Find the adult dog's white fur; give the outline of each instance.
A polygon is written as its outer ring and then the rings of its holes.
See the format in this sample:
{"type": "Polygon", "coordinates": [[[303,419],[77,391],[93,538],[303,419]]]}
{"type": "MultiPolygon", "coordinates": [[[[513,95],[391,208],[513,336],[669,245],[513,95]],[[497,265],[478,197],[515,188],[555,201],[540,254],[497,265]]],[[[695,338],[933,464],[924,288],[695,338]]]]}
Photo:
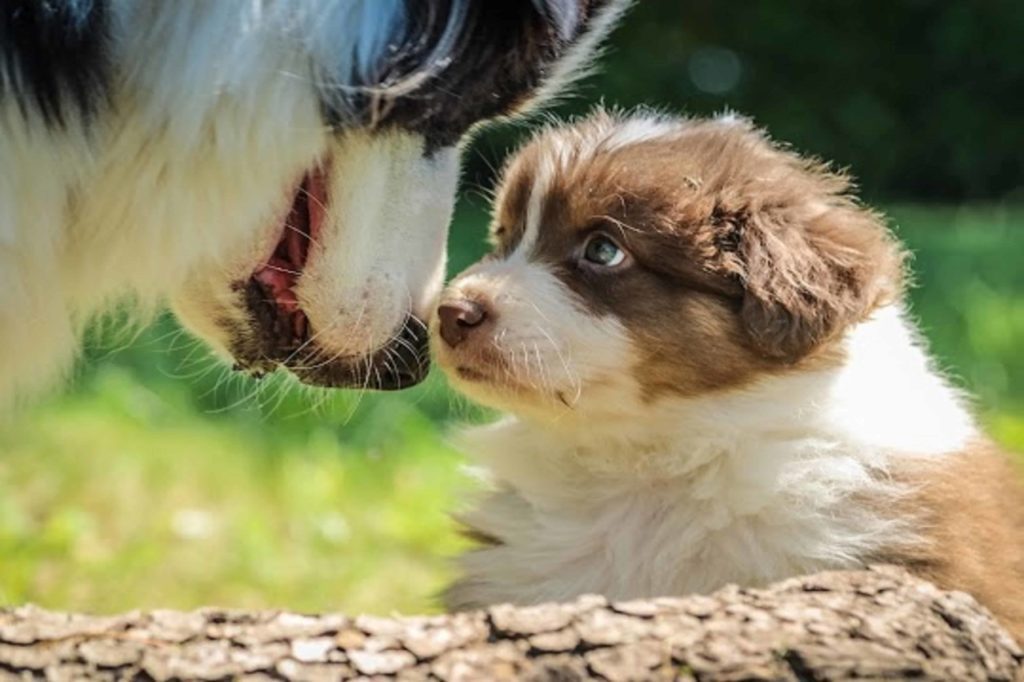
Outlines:
{"type": "Polygon", "coordinates": [[[112,37],[117,63],[131,67],[116,100],[116,114],[87,129],[83,121],[73,121],[63,130],[48,130],[40,116],[22,117],[18,103],[7,100],[1,109],[3,134],[0,138],[0,345],[0,396],[6,398],[49,381],[68,365],[76,350],[78,331],[93,312],[127,294],[149,304],[182,287],[195,272],[219,273],[227,259],[237,257],[250,266],[263,256],[258,231],[276,232],[277,214],[288,200],[288,189],[309,163],[327,150],[329,139],[319,117],[308,70],[258,36],[258,27],[238,41],[238,3],[121,5],[123,15],[112,37]],[[134,32],[140,21],[134,12],[152,11],[143,34],[134,32]]]}
{"type": "MultiPolygon", "coordinates": [[[[63,125],[54,126],[31,104],[23,74],[0,60],[0,151],[0,402],[38,390],[70,367],[82,328],[96,312],[125,297],[151,307],[171,295],[180,318],[217,349],[230,355],[232,335],[243,334],[250,324],[233,283],[245,280],[272,252],[300,179],[316,164],[330,164],[328,214],[295,292],[326,357],[360,358],[385,345],[410,315],[424,319],[441,283],[445,260],[445,239],[458,177],[458,151],[451,141],[426,154],[424,133],[411,125],[379,129],[359,115],[328,127],[322,112],[334,89],[343,118],[351,83],[375,83],[376,70],[402,32],[409,4],[395,0],[165,2],[161,0],[107,0],[102,49],[109,64],[110,87],[93,116],[65,115],[63,125]]],[[[593,17],[579,15],[580,3],[532,3],[566,10],[557,16],[563,62],[541,65],[528,97],[561,87],[589,55],[626,3],[614,0],[593,17]]],[[[451,60],[473,0],[434,4],[450,8],[448,23],[417,69],[367,90],[365,96],[391,102],[401,97],[424,97],[451,60]]],[[[91,3],[66,2],[70,15],[91,3]]]]}

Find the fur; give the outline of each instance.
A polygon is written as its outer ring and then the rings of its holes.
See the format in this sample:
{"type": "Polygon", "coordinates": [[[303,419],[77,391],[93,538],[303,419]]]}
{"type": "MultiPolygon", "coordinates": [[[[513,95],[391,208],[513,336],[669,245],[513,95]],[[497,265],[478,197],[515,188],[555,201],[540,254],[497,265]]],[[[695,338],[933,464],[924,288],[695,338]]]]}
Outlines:
{"type": "Polygon", "coordinates": [[[287,365],[309,383],[400,388],[422,379],[423,366],[401,370],[394,359],[423,360],[426,339],[416,326],[441,285],[446,233],[456,188],[459,138],[481,121],[510,114],[571,77],[559,66],[568,55],[582,67],[580,45],[593,46],[606,33],[625,0],[512,1],[494,13],[478,0],[341,0],[270,3],[227,0],[205,3],[169,3],[156,0],[60,0],[44,3],[15,1],[0,8],[0,331],[0,403],[34,392],[58,378],[74,359],[81,330],[95,314],[128,297],[149,308],[171,298],[183,321],[217,350],[255,372],[287,365]],[[314,172],[325,176],[316,236],[305,230],[307,257],[290,276],[287,296],[251,286],[287,235],[290,212],[314,172]],[[297,338],[281,348],[279,327],[294,324],[297,338]]]}
{"type": "Polygon", "coordinates": [[[461,391],[511,415],[465,434],[461,446],[481,466],[493,490],[460,520],[485,545],[460,557],[463,576],[447,593],[447,605],[460,609],[501,602],[528,604],[594,593],[617,599],[709,592],[731,582],[752,587],[801,573],[894,560],[948,587],[971,590],[1021,636],[1024,620],[1014,598],[1024,587],[1023,497],[1018,481],[984,474],[1008,466],[979,431],[960,393],[937,371],[902,304],[903,252],[878,215],[855,201],[847,178],[778,145],[744,119],[691,120],[644,114],[621,116],[599,112],[582,122],[542,132],[508,163],[495,205],[494,254],[456,278],[444,293],[434,325],[438,361],[461,391]],[[611,267],[585,258],[594,237],[611,240],[622,252],[611,267]],[[979,503],[965,510],[948,487],[966,468],[980,473],[961,494],[979,503]],[[471,301],[473,316],[452,313],[459,301],[471,301]]]}

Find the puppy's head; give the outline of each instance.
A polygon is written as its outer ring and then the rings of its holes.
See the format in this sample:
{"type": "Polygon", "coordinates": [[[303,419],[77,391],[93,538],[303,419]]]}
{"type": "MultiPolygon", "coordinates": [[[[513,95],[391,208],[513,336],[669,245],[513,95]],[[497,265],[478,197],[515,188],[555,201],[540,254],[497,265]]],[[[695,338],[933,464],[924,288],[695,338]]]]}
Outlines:
{"type": "Polygon", "coordinates": [[[433,324],[439,361],[460,389],[487,404],[543,417],[565,414],[604,416],[673,396],[689,397],[746,385],[764,376],[839,361],[842,332],[901,294],[902,252],[880,219],[849,196],[849,180],[774,143],[742,119],[690,120],[643,115],[623,118],[600,112],[579,124],[543,131],[508,163],[499,189],[492,228],[493,253],[460,275],[443,294],[433,324]]]}
{"type": "Polygon", "coordinates": [[[447,230],[456,192],[459,140],[479,122],[515,114],[548,96],[584,66],[628,0],[516,0],[497,4],[483,0],[364,0],[328,3],[304,1],[268,9],[252,21],[271,36],[257,47],[270,53],[284,43],[299,63],[260,71],[280,79],[292,69],[308,76],[276,85],[270,96],[286,101],[296,89],[302,100],[286,108],[292,117],[269,134],[282,136],[270,164],[281,170],[280,188],[252,200],[267,203],[258,239],[233,250],[225,260],[193,275],[174,307],[192,329],[232,356],[240,368],[261,373],[284,365],[309,384],[390,389],[409,387],[424,377],[428,366],[426,320],[443,281],[447,230]]]}

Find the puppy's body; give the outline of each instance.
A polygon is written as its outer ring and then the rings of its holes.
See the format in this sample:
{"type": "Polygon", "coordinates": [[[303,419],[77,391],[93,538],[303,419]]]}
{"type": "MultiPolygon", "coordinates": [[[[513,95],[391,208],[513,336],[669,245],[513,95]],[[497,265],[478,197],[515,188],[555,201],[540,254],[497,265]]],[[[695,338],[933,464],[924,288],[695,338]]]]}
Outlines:
{"type": "Polygon", "coordinates": [[[461,558],[465,575],[448,594],[456,609],[503,601],[533,603],[591,592],[623,598],[706,592],[726,584],[757,585],[800,573],[895,560],[944,585],[971,591],[1024,635],[1024,499],[1005,459],[979,433],[959,394],[936,372],[901,305],[901,251],[877,218],[846,197],[846,180],[773,145],[743,121],[674,121],[650,116],[619,120],[600,114],[580,125],[543,134],[511,162],[496,207],[496,257],[473,267],[453,282],[439,309],[439,359],[460,389],[515,416],[467,434],[465,448],[494,477],[495,491],[462,519],[487,545],[461,558]],[[471,318],[453,327],[451,306],[467,300],[485,313],[471,318]]]}
{"type": "Polygon", "coordinates": [[[480,121],[515,113],[556,91],[582,69],[626,3],[622,0],[514,0],[497,8],[479,0],[328,0],[173,2],[158,0],[12,0],[0,6],[0,393],[0,404],[45,384],[68,367],[82,324],[113,300],[132,297],[152,307],[169,297],[186,325],[243,368],[262,373],[286,365],[303,380],[317,385],[401,388],[422,379],[426,371],[424,324],[444,271],[445,239],[457,183],[459,138],[480,121]]]}

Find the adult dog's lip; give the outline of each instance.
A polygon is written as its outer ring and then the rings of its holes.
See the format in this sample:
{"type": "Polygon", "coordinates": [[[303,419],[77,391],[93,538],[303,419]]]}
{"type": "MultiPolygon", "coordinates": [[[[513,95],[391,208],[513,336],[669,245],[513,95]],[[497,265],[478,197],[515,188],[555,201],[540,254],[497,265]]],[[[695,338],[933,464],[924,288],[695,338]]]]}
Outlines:
{"type": "Polygon", "coordinates": [[[236,283],[235,288],[249,314],[247,329],[235,330],[230,347],[238,370],[260,375],[285,367],[304,383],[325,387],[365,388],[381,390],[399,390],[415,385],[425,378],[429,369],[428,339],[425,324],[410,315],[387,344],[362,356],[341,356],[317,343],[316,333],[300,305],[296,289],[311,252],[316,249],[328,207],[326,168],[318,167],[305,174],[294,191],[291,207],[282,222],[279,239],[269,257],[255,269],[249,279],[236,283]]]}
{"type": "Polygon", "coordinates": [[[288,333],[281,330],[282,318],[268,309],[274,304],[266,299],[261,288],[250,280],[245,297],[252,318],[247,333],[235,335],[231,351],[236,360],[235,369],[257,375],[262,375],[283,367],[304,383],[329,388],[356,388],[376,390],[399,390],[416,385],[426,378],[430,367],[428,336],[423,323],[411,315],[386,345],[361,356],[339,355],[319,345],[314,338],[308,338],[297,346],[283,346],[276,342],[288,333]]]}
{"type": "Polygon", "coordinates": [[[304,383],[331,388],[363,388],[388,391],[409,388],[421,382],[429,374],[430,364],[426,327],[419,319],[410,316],[388,344],[360,358],[344,357],[332,358],[323,351],[315,348],[299,354],[284,365],[304,383]],[[325,355],[330,360],[325,362],[325,355]]]}

